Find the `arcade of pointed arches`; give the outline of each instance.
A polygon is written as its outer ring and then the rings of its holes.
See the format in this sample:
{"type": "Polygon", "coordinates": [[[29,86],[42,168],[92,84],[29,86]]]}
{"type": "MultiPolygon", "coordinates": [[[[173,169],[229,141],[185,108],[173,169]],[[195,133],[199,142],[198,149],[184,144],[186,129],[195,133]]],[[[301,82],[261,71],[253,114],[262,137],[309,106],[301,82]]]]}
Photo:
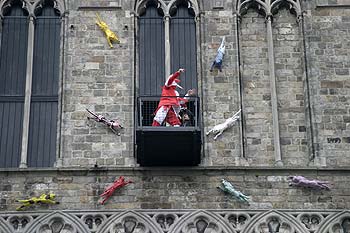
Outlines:
{"type": "Polygon", "coordinates": [[[350,215],[349,211],[326,211],[322,212],[314,211],[287,211],[271,210],[267,211],[235,210],[186,210],[180,211],[164,210],[160,211],[144,210],[130,210],[126,211],[106,211],[102,212],[82,211],[77,212],[71,211],[38,212],[34,214],[28,213],[18,213],[0,214],[0,229],[2,233],[22,232],[45,233],[53,232],[80,233],[115,233],[119,232],[126,233],[201,233],[207,232],[218,233],[322,233],[350,232],[350,215]]]}

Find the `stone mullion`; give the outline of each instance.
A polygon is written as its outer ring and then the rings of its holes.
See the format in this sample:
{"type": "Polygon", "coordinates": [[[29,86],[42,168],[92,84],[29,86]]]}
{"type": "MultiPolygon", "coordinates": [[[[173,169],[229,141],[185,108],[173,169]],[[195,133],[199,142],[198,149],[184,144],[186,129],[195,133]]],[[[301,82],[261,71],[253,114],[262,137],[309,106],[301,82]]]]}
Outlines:
{"type": "MultiPolygon", "coordinates": [[[[134,82],[132,82],[132,89],[131,96],[134,96],[133,101],[134,109],[132,113],[133,113],[133,119],[132,117],[133,122],[131,122],[131,125],[133,125],[132,143],[131,148],[137,149],[132,145],[136,145],[136,129],[138,125],[137,118],[137,108],[138,104],[136,96],[137,96],[138,90],[138,75],[139,69],[137,68],[139,63],[139,59],[137,54],[139,53],[138,48],[139,48],[138,43],[137,37],[134,35],[137,35],[139,30],[137,20],[138,20],[137,15],[135,12],[130,14],[131,18],[131,28],[134,30],[132,38],[132,42],[133,50],[130,55],[133,56],[132,62],[133,64],[133,69],[131,69],[132,75],[133,79],[134,77],[134,82]]],[[[135,157],[133,157],[134,164],[135,166],[137,165],[135,157]]],[[[134,156],[136,152],[134,150],[134,156]]]]}
{"type": "Polygon", "coordinates": [[[58,94],[59,98],[58,105],[58,118],[57,125],[59,126],[57,140],[56,155],[56,160],[55,167],[62,167],[63,165],[63,159],[60,154],[61,150],[61,146],[63,145],[62,134],[62,126],[61,128],[62,122],[62,117],[64,102],[63,96],[63,92],[65,72],[65,49],[66,38],[68,38],[68,32],[66,35],[66,27],[68,20],[68,16],[67,12],[64,12],[61,16],[61,22],[60,39],[61,37],[60,46],[60,68],[59,81],[58,94]]]}
{"type": "Polygon", "coordinates": [[[303,53],[302,60],[304,67],[303,77],[304,87],[304,103],[307,122],[308,127],[307,128],[307,132],[309,151],[309,160],[312,161],[315,159],[316,153],[314,143],[314,132],[313,121],[310,90],[309,76],[307,60],[306,48],[305,31],[304,22],[305,24],[303,12],[302,14],[302,11],[297,17],[299,28],[300,35],[302,42],[302,47],[301,45],[302,53],[303,53]]]}
{"type": "Polygon", "coordinates": [[[271,97],[272,111],[273,125],[274,147],[274,152],[276,165],[283,165],[281,154],[280,142],[279,125],[278,111],[277,92],[276,79],[275,70],[274,49],[273,45],[272,24],[272,15],[268,14],[266,18],[267,32],[268,54],[269,65],[270,81],[271,97]]]}
{"type": "Polygon", "coordinates": [[[29,16],[28,39],[27,59],[26,76],[25,96],[24,105],[23,123],[22,138],[22,144],[20,168],[26,168],[27,166],[27,162],[29,131],[30,111],[31,99],[32,83],[33,61],[34,34],[34,14],[29,16]]]}
{"type": "Polygon", "coordinates": [[[246,143],[245,132],[245,128],[244,121],[245,123],[244,112],[244,107],[243,103],[244,99],[243,94],[243,84],[241,66],[241,54],[240,56],[241,51],[239,33],[240,22],[241,20],[238,14],[234,13],[235,32],[236,46],[236,65],[238,81],[238,92],[239,104],[241,111],[240,116],[241,120],[239,125],[240,129],[240,138],[241,136],[240,144],[241,148],[240,152],[240,156],[241,158],[245,158],[245,149],[246,143]]]}
{"type": "Polygon", "coordinates": [[[164,18],[164,24],[165,42],[165,78],[167,78],[171,71],[170,70],[170,15],[165,15],[164,18]]]}
{"type": "MultiPolygon", "coordinates": [[[[202,21],[199,13],[195,18],[196,32],[196,47],[197,45],[196,52],[196,63],[197,71],[196,69],[197,74],[196,75],[198,87],[198,90],[202,90],[197,92],[198,97],[201,97],[203,93],[203,81],[202,83],[203,72],[201,61],[202,61],[201,44],[201,28],[203,20],[202,21]],[[198,74],[202,74],[202,75],[198,75],[198,74]]],[[[200,101],[200,107],[202,114],[203,112],[202,101],[200,101]]],[[[201,125],[198,125],[199,122],[197,121],[197,126],[201,127],[201,125]]],[[[199,107],[198,104],[197,107],[199,107]]],[[[203,142],[203,137],[202,140],[203,142]]]]}

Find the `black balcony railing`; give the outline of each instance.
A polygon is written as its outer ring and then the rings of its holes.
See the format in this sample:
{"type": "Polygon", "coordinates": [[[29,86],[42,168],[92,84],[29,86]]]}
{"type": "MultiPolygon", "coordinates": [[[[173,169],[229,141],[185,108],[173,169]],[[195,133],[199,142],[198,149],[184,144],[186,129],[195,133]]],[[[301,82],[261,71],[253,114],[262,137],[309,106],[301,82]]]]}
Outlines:
{"type": "Polygon", "coordinates": [[[138,97],[138,109],[136,135],[137,161],[142,166],[195,166],[200,163],[201,153],[201,137],[200,122],[199,97],[189,97],[185,104],[182,104],[178,115],[181,123],[180,127],[169,126],[165,121],[159,126],[152,126],[153,119],[155,115],[159,102],[161,98],[178,98],[174,97],[147,96],[147,97],[138,97]]]}
{"type": "MultiPolygon", "coordinates": [[[[137,126],[140,130],[140,128],[148,127],[152,127],[153,118],[154,118],[159,102],[161,98],[166,98],[170,99],[179,97],[170,97],[150,96],[138,97],[138,113],[137,126]]],[[[181,104],[179,112],[179,119],[181,123],[180,127],[186,127],[186,128],[190,127],[199,128],[199,98],[197,97],[186,97],[188,101],[187,103],[181,104]]],[[[160,127],[169,127],[165,120],[160,127]]]]}

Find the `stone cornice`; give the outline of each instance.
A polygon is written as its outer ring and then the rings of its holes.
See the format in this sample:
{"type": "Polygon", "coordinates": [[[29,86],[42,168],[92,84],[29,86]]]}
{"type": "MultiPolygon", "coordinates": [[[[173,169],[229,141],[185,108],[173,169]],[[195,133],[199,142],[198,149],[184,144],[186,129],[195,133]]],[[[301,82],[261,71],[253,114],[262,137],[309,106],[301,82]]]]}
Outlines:
{"type": "Polygon", "coordinates": [[[95,167],[87,168],[76,167],[54,168],[4,168],[0,169],[0,174],[9,173],[7,174],[21,172],[19,173],[48,172],[55,172],[59,173],[61,172],[84,173],[115,172],[141,172],[145,171],[156,172],[190,172],[214,172],[218,171],[223,172],[267,172],[271,173],[276,172],[285,172],[283,173],[293,172],[350,172],[350,167],[337,167],[333,168],[307,167],[257,167],[249,166],[251,167],[237,166],[200,166],[196,167],[105,167],[93,168],[95,167]]]}

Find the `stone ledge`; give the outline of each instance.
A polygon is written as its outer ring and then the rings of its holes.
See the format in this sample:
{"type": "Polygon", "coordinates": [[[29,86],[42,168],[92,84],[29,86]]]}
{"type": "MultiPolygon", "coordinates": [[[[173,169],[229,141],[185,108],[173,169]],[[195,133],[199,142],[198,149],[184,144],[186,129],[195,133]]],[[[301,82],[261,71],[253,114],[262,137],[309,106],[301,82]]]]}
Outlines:
{"type": "Polygon", "coordinates": [[[78,10],[92,11],[97,10],[103,10],[108,11],[122,8],[121,1],[122,0],[105,0],[101,1],[91,0],[84,0],[82,1],[81,1],[80,5],[78,8],[78,10]]]}
{"type": "Polygon", "coordinates": [[[317,0],[316,5],[316,7],[350,7],[350,3],[349,0],[317,0]]]}
{"type": "Polygon", "coordinates": [[[88,168],[75,167],[55,168],[0,168],[0,174],[5,173],[14,173],[18,172],[22,173],[37,172],[71,172],[76,174],[81,173],[87,174],[88,173],[111,172],[141,172],[145,171],[156,172],[214,172],[219,171],[244,172],[248,171],[265,172],[280,172],[282,171],[287,173],[296,171],[313,172],[350,172],[350,167],[327,168],[311,167],[259,167],[227,166],[200,166],[198,167],[110,167],[88,168]]]}
{"type": "Polygon", "coordinates": [[[81,6],[76,10],[81,11],[101,11],[99,10],[106,11],[113,11],[118,9],[122,9],[121,8],[120,6],[104,6],[106,7],[102,6],[81,6]]]}
{"type": "Polygon", "coordinates": [[[134,212],[154,214],[155,213],[178,213],[183,214],[201,210],[205,212],[216,212],[221,214],[224,213],[243,212],[256,213],[271,212],[271,210],[278,212],[294,213],[298,214],[299,213],[311,213],[320,212],[329,214],[330,213],[338,213],[347,212],[347,210],[341,209],[298,209],[300,210],[292,209],[269,209],[271,208],[263,209],[236,209],[238,208],[233,209],[227,208],[229,209],[85,209],[73,210],[75,209],[69,210],[38,210],[32,211],[34,210],[20,211],[0,211],[0,216],[21,215],[21,214],[32,215],[36,215],[49,214],[54,212],[61,213],[79,214],[83,213],[90,214],[88,213],[103,214],[108,214],[110,215],[115,214],[119,214],[125,212],[134,212]]]}

